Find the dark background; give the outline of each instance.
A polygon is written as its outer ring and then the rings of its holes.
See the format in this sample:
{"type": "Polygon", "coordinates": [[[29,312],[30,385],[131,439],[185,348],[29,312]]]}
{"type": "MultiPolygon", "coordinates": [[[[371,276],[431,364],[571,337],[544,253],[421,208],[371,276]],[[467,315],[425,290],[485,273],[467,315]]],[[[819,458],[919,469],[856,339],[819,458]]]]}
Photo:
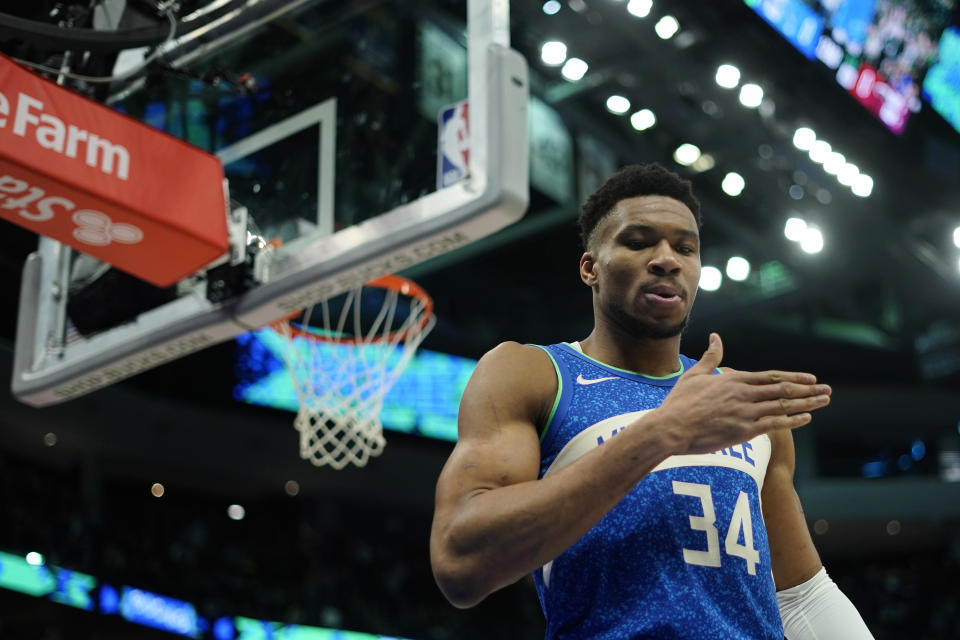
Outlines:
{"type": "MultiPolygon", "coordinates": [[[[682,349],[697,358],[711,330],[724,336],[727,366],[808,370],[835,387],[834,403],[797,437],[799,490],[827,568],[858,606],[877,638],[960,636],[960,484],[942,481],[940,455],[960,448],[960,252],[949,239],[960,220],[960,135],[926,105],[896,137],[835,83],[828,68],[807,60],[740,1],[663,0],[644,21],[626,16],[623,2],[566,2],[556,16],[545,16],[538,2],[512,4],[512,42],[531,64],[531,91],[554,108],[574,135],[588,133],[612,150],[618,164],[658,161],[690,178],[703,205],[703,262],[721,267],[729,255],[744,255],[755,265],[776,260],[791,274],[794,286],[771,293],[727,280],[718,292],[701,292],[682,349]],[[790,144],[795,127],[809,125],[875,178],[870,198],[855,197],[790,144]],[[721,62],[737,63],[745,80],[759,82],[776,108],[766,115],[740,106],[734,92],[719,89],[712,78],[721,62]],[[555,37],[592,65],[585,81],[572,86],[539,61],[539,43],[555,37]],[[783,221],[793,212],[819,223],[827,240],[822,254],[805,255],[783,237],[783,221]],[[612,92],[657,112],[658,126],[640,134],[603,106],[612,92]],[[671,162],[673,148],[689,140],[716,157],[716,168],[696,174],[671,162]],[[678,17],[682,36],[662,42],[651,27],[665,12],[678,17]],[[727,170],[740,171],[748,185],[742,196],[730,199],[718,187],[727,170]],[[919,439],[927,454],[897,466],[919,439]],[[801,172],[806,180],[800,201],[787,195],[801,172]],[[863,466],[873,461],[884,471],[879,478],[863,478],[863,466]]],[[[466,613],[448,607],[431,581],[426,551],[434,481],[453,444],[389,433],[387,452],[364,469],[318,470],[298,459],[291,414],[238,404],[231,397],[234,344],[226,343],[62,405],[35,410],[5,394],[0,402],[0,472],[3,508],[0,548],[12,552],[43,551],[49,562],[196,603],[204,616],[238,615],[418,638],[540,637],[543,621],[531,588],[522,581],[466,613]],[[243,503],[248,518],[236,523],[225,518],[226,505],[243,503]],[[168,487],[161,501],[148,494],[156,480],[168,487]],[[284,481],[300,482],[299,496],[283,494],[284,481]],[[56,446],[43,443],[47,433],[56,433],[56,446]]],[[[534,185],[525,219],[482,242],[409,271],[433,296],[439,321],[424,347],[476,358],[501,340],[548,343],[584,338],[593,326],[589,292],[578,280],[577,202],[557,201],[534,185]]],[[[170,636],[27,596],[0,590],[0,638],[117,638],[170,636]]],[[[20,269],[37,238],[3,221],[1,239],[0,370],[9,389],[20,269]]],[[[359,72],[345,81],[371,115],[411,95],[394,95],[359,72]]],[[[388,17],[429,14],[456,23],[464,11],[454,2],[385,4],[388,17]]],[[[2,31],[0,50],[42,63],[60,51],[2,31]]],[[[47,22],[57,2],[4,3],[0,11],[47,22]]],[[[340,56],[308,71],[314,75],[356,64],[355,50],[337,49],[340,56]]],[[[226,53],[211,73],[227,83],[246,70],[226,53]]],[[[263,37],[296,46],[310,38],[285,26],[263,37]]],[[[331,8],[364,25],[367,2],[331,8]]],[[[110,71],[110,53],[97,53],[88,60],[89,73],[110,71]]],[[[161,69],[149,91],[162,93],[177,82],[161,69]]],[[[367,160],[356,145],[340,151],[358,165],[367,160]]],[[[360,193],[362,185],[338,184],[338,194],[360,193]]],[[[95,99],[106,100],[103,88],[78,87],[95,99]]],[[[270,101],[260,117],[268,119],[284,105],[270,101]]]]}

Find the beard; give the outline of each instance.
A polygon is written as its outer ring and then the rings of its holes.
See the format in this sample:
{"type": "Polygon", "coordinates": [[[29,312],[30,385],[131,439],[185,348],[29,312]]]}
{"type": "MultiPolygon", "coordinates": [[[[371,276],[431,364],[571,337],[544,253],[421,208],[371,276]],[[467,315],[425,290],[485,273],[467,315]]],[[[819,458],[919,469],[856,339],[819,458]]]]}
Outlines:
{"type": "Polygon", "coordinates": [[[657,340],[670,338],[680,335],[688,325],[690,317],[689,311],[678,323],[668,324],[651,318],[630,313],[620,305],[616,305],[609,311],[613,321],[626,332],[636,338],[657,340]]]}

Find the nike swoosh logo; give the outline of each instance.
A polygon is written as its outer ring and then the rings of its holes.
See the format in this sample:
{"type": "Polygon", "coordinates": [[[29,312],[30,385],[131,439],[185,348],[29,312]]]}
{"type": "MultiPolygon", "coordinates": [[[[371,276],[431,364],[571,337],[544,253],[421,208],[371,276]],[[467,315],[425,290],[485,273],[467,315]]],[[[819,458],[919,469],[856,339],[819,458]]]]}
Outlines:
{"type": "Polygon", "coordinates": [[[614,380],[618,378],[615,376],[605,377],[594,379],[587,379],[582,376],[582,374],[579,374],[576,380],[577,383],[581,385],[591,385],[610,380],[614,380]]]}

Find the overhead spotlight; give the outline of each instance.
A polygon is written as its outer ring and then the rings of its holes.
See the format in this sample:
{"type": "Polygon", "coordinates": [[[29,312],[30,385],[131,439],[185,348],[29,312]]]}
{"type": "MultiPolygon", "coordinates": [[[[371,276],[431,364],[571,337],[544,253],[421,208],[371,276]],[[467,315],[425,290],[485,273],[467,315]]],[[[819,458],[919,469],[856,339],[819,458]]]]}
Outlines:
{"type": "Polygon", "coordinates": [[[45,563],[45,559],[43,555],[39,552],[31,551],[26,554],[25,557],[26,562],[30,565],[35,566],[43,565],[45,563]]]}
{"type": "Polygon", "coordinates": [[[159,498],[163,496],[165,492],[164,486],[160,483],[152,483],[150,490],[152,496],[159,498]]]}
{"type": "Polygon", "coordinates": [[[953,234],[953,241],[955,245],[959,248],[960,248],[960,226],[959,226],[954,229],[953,234]]]}
{"type": "Polygon", "coordinates": [[[786,221],[784,229],[784,234],[787,239],[796,242],[801,241],[807,229],[807,224],[804,219],[796,217],[791,217],[786,221]]]}
{"type": "Polygon", "coordinates": [[[740,78],[740,72],[738,68],[729,64],[723,64],[718,67],[715,78],[716,81],[719,86],[730,89],[734,88],[739,84],[740,78]]]}
{"type": "Polygon", "coordinates": [[[701,276],[699,282],[699,287],[706,291],[715,291],[722,285],[722,273],[718,268],[711,266],[704,266],[701,272],[701,276]]]}
{"type": "Polygon", "coordinates": [[[738,256],[734,256],[729,258],[726,265],[726,274],[731,280],[738,281],[744,281],[749,276],[750,270],[750,264],[745,258],[738,256]]]}
{"type": "Polygon", "coordinates": [[[629,0],[626,9],[632,15],[639,18],[644,18],[648,16],[652,9],[653,4],[653,0],[629,0]]]}
{"type": "Polygon", "coordinates": [[[859,174],[856,178],[851,186],[852,193],[857,196],[863,198],[869,197],[871,195],[874,183],[872,178],[868,175],[864,174],[859,174]]]}
{"type": "Polygon", "coordinates": [[[238,504],[231,504],[227,510],[227,514],[230,519],[238,521],[243,519],[245,516],[245,510],[243,506],[238,504]]]}
{"type": "Polygon", "coordinates": [[[846,163],[846,159],[840,152],[832,151],[823,163],[823,169],[827,174],[838,176],[846,163]]]}
{"type": "Polygon", "coordinates": [[[803,251],[809,254],[814,254],[818,253],[823,249],[824,243],[822,232],[817,228],[813,226],[807,226],[800,241],[800,246],[803,251]]]}
{"type": "Polygon", "coordinates": [[[832,151],[831,145],[827,142],[823,140],[816,140],[808,152],[811,160],[816,163],[821,164],[826,161],[832,151]]]}
{"type": "Polygon", "coordinates": [[[606,105],[607,109],[613,113],[619,115],[626,113],[630,108],[630,102],[626,97],[619,95],[612,95],[607,98],[606,105]]]}
{"type": "Polygon", "coordinates": [[[793,143],[796,148],[802,151],[809,151],[814,143],[816,142],[816,134],[811,128],[805,127],[801,127],[795,130],[793,138],[793,143]]]}
{"type": "Polygon", "coordinates": [[[742,86],[739,95],[739,99],[741,104],[749,108],[756,108],[762,103],[764,94],[762,89],[758,84],[748,83],[742,86]]]}
{"type": "Polygon", "coordinates": [[[656,124],[656,117],[653,111],[649,109],[642,109],[631,115],[630,120],[632,127],[638,131],[643,131],[652,127],[656,124]]]}
{"type": "Polygon", "coordinates": [[[683,143],[674,151],[674,160],[679,164],[685,166],[689,166],[696,162],[701,155],[700,149],[695,145],[688,143],[683,143]]]}
{"type": "Polygon", "coordinates": [[[838,182],[844,186],[851,187],[859,175],[859,168],[852,163],[846,162],[840,170],[837,175],[838,182]]]}
{"type": "Polygon", "coordinates": [[[721,186],[722,190],[728,195],[735,198],[741,194],[745,186],[745,180],[741,175],[735,172],[728,172],[722,180],[721,186]]]}
{"type": "Polygon", "coordinates": [[[574,57],[566,61],[561,69],[561,75],[569,81],[574,82],[583,78],[588,69],[588,64],[581,59],[574,57]]]}
{"type": "Polygon", "coordinates": [[[547,65],[552,66],[558,66],[566,60],[567,52],[567,47],[565,43],[561,41],[547,41],[542,44],[540,52],[542,62],[547,65]]]}
{"type": "Polygon", "coordinates": [[[669,15],[665,15],[655,24],[654,29],[656,33],[661,39],[666,40],[674,36],[679,31],[680,26],[676,18],[669,15]]]}
{"type": "Polygon", "coordinates": [[[562,7],[561,3],[557,0],[547,0],[542,7],[543,12],[548,15],[554,15],[559,12],[562,7]]]}

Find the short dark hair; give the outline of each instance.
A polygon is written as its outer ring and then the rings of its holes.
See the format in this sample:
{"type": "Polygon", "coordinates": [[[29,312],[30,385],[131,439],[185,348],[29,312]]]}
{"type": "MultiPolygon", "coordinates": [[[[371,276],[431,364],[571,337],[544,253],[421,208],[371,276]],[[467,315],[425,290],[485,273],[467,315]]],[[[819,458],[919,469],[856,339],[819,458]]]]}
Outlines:
{"type": "Polygon", "coordinates": [[[602,219],[611,212],[617,203],[628,198],[650,195],[658,195],[673,198],[685,204],[692,212],[699,228],[702,224],[699,201],[693,194],[691,182],[657,163],[642,165],[637,164],[625,166],[608,178],[586,201],[581,208],[578,221],[583,248],[587,248],[591,236],[602,219]]]}

